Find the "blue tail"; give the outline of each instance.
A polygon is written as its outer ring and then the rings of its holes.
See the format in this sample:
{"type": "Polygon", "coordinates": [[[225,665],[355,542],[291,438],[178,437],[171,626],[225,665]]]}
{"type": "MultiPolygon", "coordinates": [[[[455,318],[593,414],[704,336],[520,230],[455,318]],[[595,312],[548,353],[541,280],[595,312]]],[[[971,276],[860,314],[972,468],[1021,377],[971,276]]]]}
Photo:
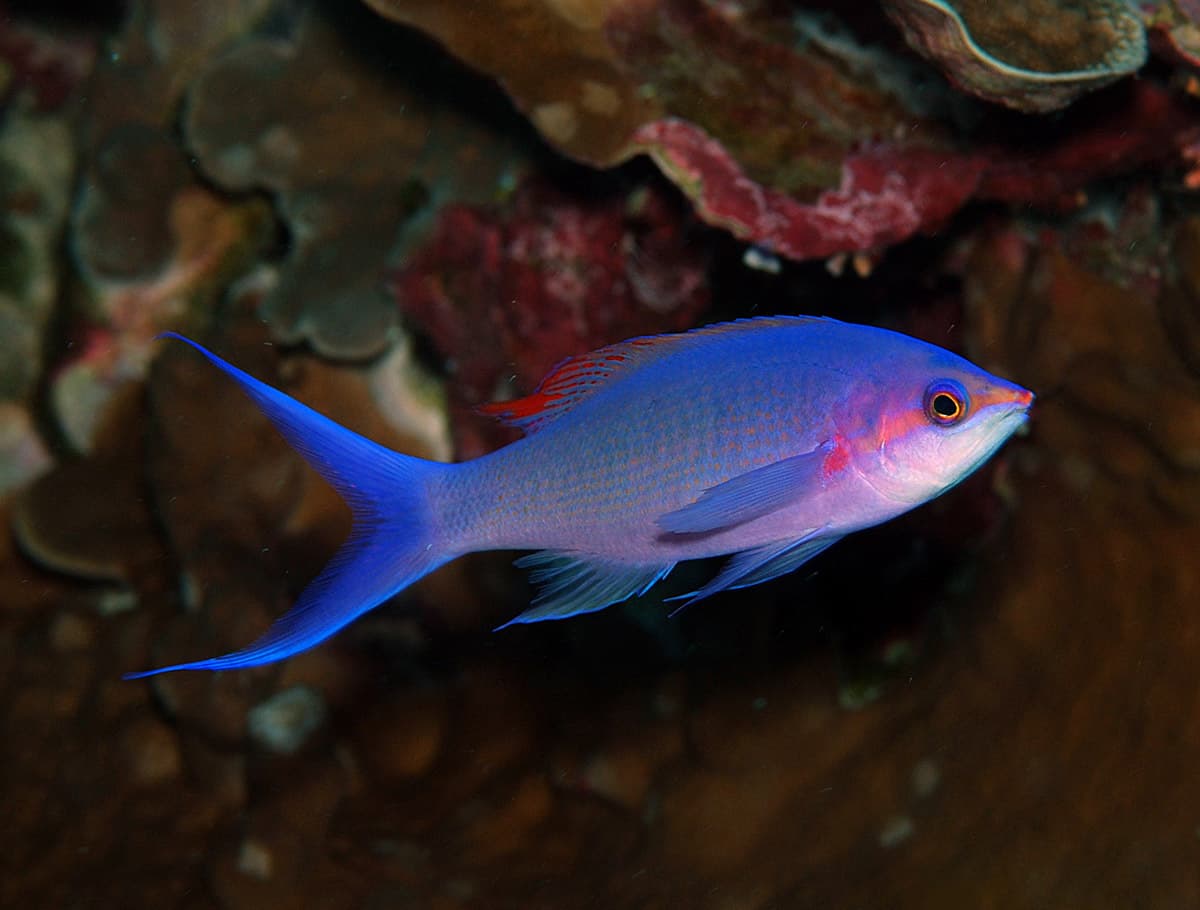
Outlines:
{"type": "Polygon", "coordinates": [[[223,656],[125,675],[128,680],[179,670],[224,670],[244,668],[281,660],[312,647],[446,561],[449,555],[436,541],[428,498],[429,480],[452,467],[397,453],[358,435],[238,369],[191,340],[173,333],[164,333],[192,346],[238,383],[290,443],[343,497],[354,512],[354,530],[346,543],[320,575],[304,590],[295,606],[273,624],[263,636],[244,649],[223,656]]]}

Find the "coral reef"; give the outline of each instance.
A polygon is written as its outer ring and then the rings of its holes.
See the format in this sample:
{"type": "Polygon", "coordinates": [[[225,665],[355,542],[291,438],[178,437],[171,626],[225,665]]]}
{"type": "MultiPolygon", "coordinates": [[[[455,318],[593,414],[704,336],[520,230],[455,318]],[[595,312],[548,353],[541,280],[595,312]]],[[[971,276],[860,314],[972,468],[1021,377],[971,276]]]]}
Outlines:
{"type": "Polygon", "coordinates": [[[574,198],[546,183],[524,183],[498,214],[462,205],[445,207],[426,245],[414,251],[392,282],[399,305],[454,367],[451,400],[460,457],[475,457],[513,434],[470,413],[471,409],[493,399],[528,393],[553,365],[574,353],[599,347],[612,337],[682,329],[691,325],[708,304],[704,247],[691,236],[679,202],[654,183],[605,191],[588,199],[574,198]]]}
{"type": "MultiPolygon", "coordinates": [[[[383,277],[406,221],[450,201],[483,202],[499,198],[525,168],[520,139],[483,120],[471,118],[402,81],[381,49],[369,47],[353,53],[347,43],[345,20],[314,8],[300,15],[287,38],[265,37],[249,40],[230,53],[213,58],[191,87],[184,125],[186,141],[200,168],[221,187],[238,194],[261,189],[271,192],[291,238],[275,284],[262,302],[262,313],[281,342],[309,341],[321,353],[340,358],[361,358],[379,354],[387,344],[395,313],[383,289],[383,277]]],[[[448,68],[436,61],[421,80],[430,83],[448,68]]]]}
{"type": "Polygon", "coordinates": [[[696,201],[697,212],[709,222],[729,229],[735,236],[775,253],[793,258],[828,257],[838,253],[874,250],[905,238],[922,229],[931,230],[943,224],[976,190],[985,165],[981,159],[923,150],[902,152],[883,146],[859,152],[847,158],[840,187],[822,192],[813,204],[802,204],[783,193],[756,185],[719,143],[685,120],[663,120],[638,130],[637,139],[665,172],[696,201]]]}
{"type": "MultiPolygon", "coordinates": [[[[92,265],[92,287],[96,293],[86,315],[89,322],[77,354],[59,368],[53,380],[52,401],[60,428],[75,451],[89,451],[107,406],[127,384],[143,377],[152,356],[154,336],[165,329],[195,326],[223,288],[225,280],[248,265],[249,256],[262,245],[267,219],[263,207],[253,201],[243,204],[227,201],[188,180],[160,194],[152,192],[143,209],[124,204],[119,190],[104,198],[105,210],[119,213],[104,219],[103,235],[107,238],[115,220],[137,218],[136,238],[152,234],[157,249],[151,252],[143,242],[136,251],[105,239],[88,246],[90,263],[81,256],[80,268],[86,273],[92,265]],[[137,275],[103,275],[104,248],[137,275]],[[146,264],[138,266],[144,252],[146,264]]],[[[85,244],[90,226],[78,222],[76,235],[85,244]]],[[[86,212],[91,200],[86,196],[79,212],[86,212]]],[[[93,193],[104,193],[92,185],[93,193]]]]}
{"type": "MultiPolygon", "coordinates": [[[[909,97],[906,83],[888,84],[875,73],[898,71],[885,51],[863,47],[808,20],[794,22],[774,4],[600,3],[577,8],[536,0],[520,3],[520,16],[498,6],[484,29],[475,18],[479,11],[464,5],[377,1],[371,4],[389,17],[426,29],[471,64],[493,73],[548,141],[582,162],[611,165],[642,151],[651,153],[690,196],[717,189],[693,179],[700,162],[681,163],[702,141],[683,142],[683,130],[713,147],[705,158],[730,158],[720,173],[732,177],[718,191],[743,198],[742,206],[768,207],[771,222],[787,221],[793,198],[803,205],[822,190],[843,184],[842,165],[857,146],[885,136],[899,158],[908,150],[929,160],[952,149],[950,137],[936,121],[912,110],[930,102],[909,97]],[[539,51],[523,55],[497,54],[495,48],[530,45],[539,51]],[[741,73],[757,73],[755,90],[747,93],[741,73]]],[[[904,236],[916,226],[933,227],[937,219],[922,223],[914,216],[923,206],[903,196],[909,185],[902,181],[891,192],[907,213],[888,232],[904,236]]],[[[824,255],[831,243],[806,247],[784,244],[777,252],[798,258],[824,255]]],[[[729,226],[720,209],[701,197],[700,214],[715,224],[729,226]]],[[[773,236],[762,230],[749,238],[769,245],[773,236]]],[[[844,237],[839,250],[860,248],[844,237]]]]}
{"type": "MultiPolygon", "coordinates": [[[[877,250],[917,233],[935,232],[972,197],[989,197],[987,171],[1022,167],[1042,175],[1050,163],[1061,181],[1078,187],[1097,176],[1131,170],[1149,153],[1169,158],[1182,145],[1180,120],[1193,120],[1174,100],[1167,101],[1169,129],[1154,123],[1155,138],[1128,156],[1116,152],[1134,134],[1115,116],[1105,132],[1113,151],[1080,169],[1046,141],[965,146],[954,135],[964,121],[987,116],[955,102],[885,45],[861,40],[830,17],[786,13],[779,3],[691,4],[665,0],[563,6],[543,0],[523,0],[516,11],[497,6],[481,30],[475,4],[369,0],[382,14],[428,31],[466,61],[496,76],[548,141],[579,160],[608,165],[644,151],[695,201],[700,217],[780,256],[803,259],[877,250]],[[496,47],[533,46],[539,51],[520,55],[497,53],[496,47]],[[753,90],[747,91],[745,73],[753,73],[753,90]]],[[[1121,0],[1102,0],[1082,10],[1072,3],[1049,3],[989,15],[987,4],[967,4],[962,17],[946,4],[915,1],[888,5],[914,43],[948,63],[956,81],[985,96],[1031,112],[1062,108],[1078,95],[1139,69],[1146,56],[1143,24],[1121,0]],[[1013,59],[1002,63],[967,35],[964,16],[993,52],[1004,47],[1013,59]],[[943,21],[957,23],[958,43],[935,38],[943,21]],[[1090,40],[1078,39],[1077,21],[1088,21],[1090,40]]],[[[1007,202],[1042,203],[1043,193],[1017,191],[1010,182],[1002,195],[1007,202]]],[[[1093,112],[1078,116],[1083,131],[1093,112]]]]}
{"type": "Polygon", "coordinates": [[[1188,0],[1153,0],[1138,5],[1148,30],[1150,45],[1156,54],[1173,63],[1187,66],[1194,70],[1200,67],[1200,7],[1188,0]]]}
{"type": "Polygon", "coordinates": [[[222,0],[219,16],[209,19],[187,4],[162,0],[137,4],[96,65],[77,127],[84,140],[78,201],[71,214],[70,245],[80,282],[79,304],[72,320],[76,344],[56,367],[50,398],[58,426],[71,449],[89,452],[111,403],[119,401],[121,391],[144,377],[152,355],[152,339],[159,330],[198,326],[229,278],[243,270],[268,240],[268,213],[259,200],[225,200],[201,184],[173,134],[173,118],[202,62],[262,17],[268,5],[262,0],[222,0]]]}
{"type": "Polygon", "coordinates": [[[1196,684],[1200,587],[1200,131],[1195,2],[957,4],[958,44],[939,43],[932,29],[955,23],[945,3],[794,4],[777,0],[368,0],[131,0],[95,8],[10,2],[0,10],[0,733],[0,906],[454,908],[1083,907],[1200,905],[1195,854],[1200,795],[1196,684]],[[669,617],[655,596],[575,621],[489,632],[529,600],[506,555],[482,554],[450,564],[320,647],[274,667],[123,682],[120,673],[229,650],[249,641],[293,601],[347,533],[349,512],[227,379],[161,330],[185,331],[255,375],[386,446],[440,460],[477,455],[512,437],[472,408],[529,391],[556,360],[622,338],[766,312],[816,312],[897,328],[955,349],[1038,392],[1029,432],[945,498],[830,550],[808,571],[669,617]],[[1134,80],[1097,86],[1137,67],[1142,28],[1156,59],[1134,80]],[[1074,15],[1088,18],[1069,48],[1046,40],[1074,15]]]}
{"type": "Polygon", "coordinates": [[[0,105],[23,104],[40,113],[56,110],[75,97],[80,85],[90,73],[95,63],[97,44],[95,36],[85,31],[53,28],[50,23],[26,21],[14,16],[7,8],[10,4],[0,4],[0,105]]]}
{"type": "Polygon", "coordinates": [[[1143,23],[1131,5],[1121,0],[1099,0],[1083,3],[1054,0],[997,5],[973,0],[887,0],[885,7],[903,31],[911,46],[942,67],[956,85],[980,97],[1024,111],[1044,113],[1065,107],[1079,96],[1137,71],[1146,62],[1147,48],[1143,23]]]}
{"type": "Polygon", "coordinates": [[[43,367],[41,336],[50,320],[61,283],[55,259],[68,213],[68,181],[75,162],[67,124],[56,118],[12,112],[0,143],[0,245],[6,265],[0,284],[0,463],[0,497],[48,469],[51,455],[37,431],[32,408],[35,388],[43,367]]]}
{"type": "Polygon", "coordinates": [[[385,17],[426,31],[471,65],[496,77],[545,137],[572,156],[596,165],[611,165],[628,156],[627,139],[638,126],[660,115],[663,107],[625,72],[603,29],[616,0],[586,0],[561,4],[546,0],[521,0],[503,5],[447,3],[436,0],[369,0],[368,5],[385,17]]]}

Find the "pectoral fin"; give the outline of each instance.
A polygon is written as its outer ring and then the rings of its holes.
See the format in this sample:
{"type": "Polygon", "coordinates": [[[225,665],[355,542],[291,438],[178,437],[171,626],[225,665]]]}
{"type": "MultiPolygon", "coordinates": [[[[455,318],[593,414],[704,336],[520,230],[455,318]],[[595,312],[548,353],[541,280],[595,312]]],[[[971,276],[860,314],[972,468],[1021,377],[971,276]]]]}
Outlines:
{"type": "Polygon", "coordinates": [[[758,468],[705,490],[695,502],[660,517],[656,523],[665,532],[675,534],[709,533],[734,527],[764,516],[796,502],[823,484],[827,460],[835,448],[834,442],[828,442],[809,452],[758,468]]]}

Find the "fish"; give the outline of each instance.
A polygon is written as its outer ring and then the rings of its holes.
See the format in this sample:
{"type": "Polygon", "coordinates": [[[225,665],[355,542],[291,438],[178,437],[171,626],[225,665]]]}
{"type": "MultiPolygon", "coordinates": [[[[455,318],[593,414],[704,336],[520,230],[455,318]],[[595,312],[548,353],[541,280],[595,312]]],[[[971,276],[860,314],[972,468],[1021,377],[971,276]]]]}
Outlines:
{"type": "Polygon", "coordinates": [[[680,598],[686,606],[721,592],[757,585],[794,571],[849,534],[885,522],[944,493],[982,465],[1026,420],[1035,395],[942,348],[890,330],[814,316],[765,316],[711,325],[686,332],[634,338],[562,361],[527,397],[484,405],[480,411],[524,432],[521,438],[481,457],[458,463],[434,462],[391,450],[349,430],[179,334],[165,334],[189,345],[240,386],[287,440],[345,498],[355,518],[349,539],[293,606],[256,641],[226,655],[127,674],[132,679],[181,670],[229,671],[282,660],[316,645],[439,567],[469,552],[530,549],[517,562],[540,588],[528,609],[498,628],[587,614],[646,593],[681,561],[729,556],[714,579],[680,598]]]}

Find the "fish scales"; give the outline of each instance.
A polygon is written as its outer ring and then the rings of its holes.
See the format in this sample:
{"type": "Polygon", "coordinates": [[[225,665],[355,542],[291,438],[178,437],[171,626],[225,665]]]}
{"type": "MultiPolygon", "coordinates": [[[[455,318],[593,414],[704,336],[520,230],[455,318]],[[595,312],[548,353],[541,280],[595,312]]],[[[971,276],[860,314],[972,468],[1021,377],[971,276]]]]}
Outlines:
{"type": "Polygon", "coordinates": [[[469,469],[481,475],[452,505],[471,517],[462,522],[478,534],[469,546],[514,549],[545,547],[590,551],[630,559],[658,558],[662,552],[714,555],[727,551],[719,539],[685,545],[664,540],[655,523],[659,515],[684,506],[705,489],[774,460],[811,449],[829,425],[823,414],[829,396],[818,381],[823,370],[741,344],[734,350],[718,349],[707,353],[709,362],[696,366],[683,350],[636,376],[622,380],[540,432],[472,463],[469,469]],[[533,503],[533,509],[514,516],[496,504],[497,490],[503,490],[505,502],[533,503]],[[661,403],[667,391],[673,393],[670,405],[661,403]],[[708,440],[704,447],[693,444],[696,438],[708,440]]]}

